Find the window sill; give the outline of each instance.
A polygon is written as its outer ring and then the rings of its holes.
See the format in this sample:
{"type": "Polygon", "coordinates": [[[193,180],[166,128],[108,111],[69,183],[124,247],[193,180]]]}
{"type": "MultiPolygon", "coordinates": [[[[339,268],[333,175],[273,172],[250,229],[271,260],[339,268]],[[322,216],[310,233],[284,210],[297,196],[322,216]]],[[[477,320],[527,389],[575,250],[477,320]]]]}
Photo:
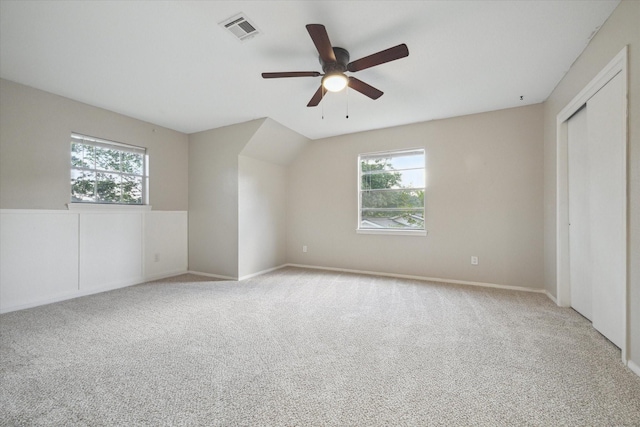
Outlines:
{"type": "Polygon", "coordinates": [[[375,229],[357,229],[356,232],[358,234],[364,234],[387,235],[399,235],[421,237],[428,235],[428,230],[402,230],[380,229],[381,230],[375,229]]]}
{"type": "Polygon", "coordinates": [[[69,211],[82,212],[127,212],[131,213],[136,212],[142,212],[151,211],[152,205],[132,205],[110,204],[82,203],[68,203],[67,207],[69,211]]]}

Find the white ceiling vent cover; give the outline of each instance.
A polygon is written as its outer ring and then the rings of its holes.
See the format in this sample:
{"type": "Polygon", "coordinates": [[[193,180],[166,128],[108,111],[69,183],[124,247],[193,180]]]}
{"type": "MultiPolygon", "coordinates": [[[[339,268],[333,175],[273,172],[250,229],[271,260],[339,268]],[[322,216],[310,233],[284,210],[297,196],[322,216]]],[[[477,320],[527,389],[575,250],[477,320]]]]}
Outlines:
{"type": "Polygon", "coordinates": [[[219,23],[218,24],[230,31],[235,37],[242,41],[253,37],[261,33],[260,32],[255,24],[250,21],[244,13],[240,13],[219,23]]]}

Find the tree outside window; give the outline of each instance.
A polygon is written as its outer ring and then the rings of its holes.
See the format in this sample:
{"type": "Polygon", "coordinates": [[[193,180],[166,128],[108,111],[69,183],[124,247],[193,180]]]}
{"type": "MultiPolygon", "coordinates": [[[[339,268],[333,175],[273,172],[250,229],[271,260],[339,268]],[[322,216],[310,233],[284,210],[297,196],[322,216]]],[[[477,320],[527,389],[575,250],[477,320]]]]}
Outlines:
{"type": "Polygon", "coordinates": [[[425,202],[425,154],[423,149],[380,153],[364,154],[359,157],[359,230],[424,230],[425,226],[424,210],[425,202]]]}
{"type": "Polygon", "coordinates": [[[79,135],[72,134],[71,141],[71,201],[84,203],[127,204],[140,205],[144,203],[146,178],[145,174],[146,166],[145,162],[146,156],[145,149],[79,135]]]}

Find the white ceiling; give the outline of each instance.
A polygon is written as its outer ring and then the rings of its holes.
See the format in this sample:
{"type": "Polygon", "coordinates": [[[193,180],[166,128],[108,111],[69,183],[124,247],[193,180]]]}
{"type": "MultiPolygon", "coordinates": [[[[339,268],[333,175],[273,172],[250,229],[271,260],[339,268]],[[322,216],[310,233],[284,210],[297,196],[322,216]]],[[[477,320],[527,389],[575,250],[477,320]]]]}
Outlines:
{"type": "Polygon", "coordinates": [[[190,134],[266,116],[311,139],[543,102],[620,1],[505,1],[168,1],[0,1],[0,77],[190,134]],[[260,73],[270,71],[321,71],[317,52],[304,26],[309,23],[325,24],[332,44],[348,49],[352,61],[401,43],[409,45],[409,57],[355,73],[356,77],[385,92],[376,102],[354,91],[327,95],[318,108],[305,107],[320,83],[320,77],[263,80],[260,73]],[[217,24],[243,11],[263,33],[242,43],[217,24]]]}

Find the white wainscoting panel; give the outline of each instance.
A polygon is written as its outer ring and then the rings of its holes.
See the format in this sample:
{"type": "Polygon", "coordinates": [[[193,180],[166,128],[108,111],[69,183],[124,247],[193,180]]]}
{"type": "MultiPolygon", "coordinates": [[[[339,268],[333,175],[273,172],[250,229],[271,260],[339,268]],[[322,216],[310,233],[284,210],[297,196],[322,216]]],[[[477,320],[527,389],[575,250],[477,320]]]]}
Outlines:
{"type": "Polygon", "coordinates": [[[95,207],[70,211],[0,209],[0,313],[27,308],[144,282],[144,281],[186,273],[188,264],[188,216],[186,211],[153,211],[117,209],[103,209],[95,207]]]}
{"type": "Polygon", "coordinates": [[[1,212],[0,217],[0,312],[9,311],[73,297],[78,291],[78,215],[64,212],[44,211],[37,213],[18,211],[14,213],[1,212]]]}
{"type": "Polygon", "coordinates": [[[80,291],[87,290],[110,289],[142,282],[144,278],[142,264],[143,213],[131,213],[115,212],[113,213],[84,213],[80,215],[80,291]]]}
{"type": "Polygon", "coordinates": [[[145,276],[147,280],[156,279],[186,272],[188,265],[188,213],[184,211],[171,212],[167,211],[150,211],[145,216],[145,252],[144,256],[145,266],[145,276]]]}

